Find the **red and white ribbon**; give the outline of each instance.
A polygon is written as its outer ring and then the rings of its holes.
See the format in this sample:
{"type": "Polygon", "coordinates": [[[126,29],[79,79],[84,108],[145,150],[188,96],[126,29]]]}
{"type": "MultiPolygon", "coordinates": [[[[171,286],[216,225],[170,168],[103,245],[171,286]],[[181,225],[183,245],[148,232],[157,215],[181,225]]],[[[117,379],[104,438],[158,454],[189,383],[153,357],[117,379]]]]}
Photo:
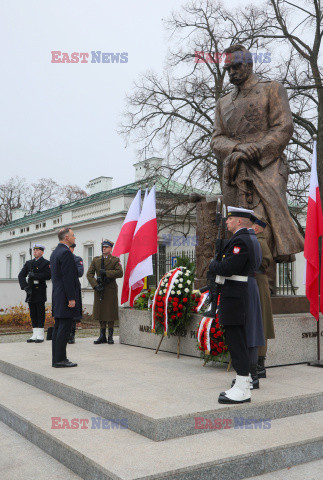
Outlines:
{"type": "MultiPolygon", "coordinates": [[[[168,330],[168,302],[171,291],[177,278],[182,272],[183,267],[178,267],[173,270],[168,280],[166,288],[166,293],[162,296],[164,296],[163,305],[164,329],[164,334],[166,337],[168,330]]],[[[155,332],[156,312],[155,313],[156,306],[156,302],[163,281],[167,274],[161,279],[161,280],[155,293],[153,302],[152,311],[152,332],[155,332]]]]}
{"type": "Polygon", "coordinates": [[[207,317],[203,317],[203,318],[200,324],[198,332],[198,338],[199,346],[201,346],[205,352],[205,353],[209,354],[211,349],[210,340],[210,329],[212,324],[213,318],[207,317]],[[204,333],[203,343],[202,341],[202,337],[204,333]]]}
{"type": "Polygon", "coordinates": [[[202,307],[206,301],[209,295],[209,291],[205,291],[207,292],[203,292],[200,297],[199,300],[198,304],[196,308],[196,312],[199,312],[202,307]]]}

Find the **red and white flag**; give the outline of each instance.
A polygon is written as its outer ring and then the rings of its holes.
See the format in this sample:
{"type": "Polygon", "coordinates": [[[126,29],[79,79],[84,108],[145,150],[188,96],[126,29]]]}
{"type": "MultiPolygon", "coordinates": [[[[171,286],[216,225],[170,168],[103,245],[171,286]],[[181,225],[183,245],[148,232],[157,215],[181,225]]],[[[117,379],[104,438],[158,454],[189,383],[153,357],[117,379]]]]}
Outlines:
{"type": "Polygon", "coordinates": [[[112,254],[115,256],[119,256],[122,254],[129,253],[130,251],[133,238],[136,227],[140,216],[141,204],[141,190],[139,189],[135,197],[130,206],[127,214],[116,242],[114,246],[112,254]]]}
{"type": "Polygon", "coordinates": [[[305,239],[304,254],[306,261],[306,295],[310,303],[310,312],[318,322],[319,316],[319,309],[323,314],[323,278],[321,279],[320,306],[319,303],[319,244],[319,238],[323,233],[323,218],[320,194],[319,189],[317,171],[317,163],[316,142],[314,142],[313,151],[313,156],[310,183],[307,215],[305,239]]]}
{"type": "Polygon", "coordinates": [[[129,292],[131,288],[130,306],[133,306],[133,301],[135,297],[141,290],[144,284],[143,279],[153,273],[152,259],[151,256],[157,252],[157,247],[158,243],[157,238],[156,201],[155,185],[145,198],[141,213],[134,234],[128,259],[124,280],[121,299],[121,305],[129,300],[129,292]]]}

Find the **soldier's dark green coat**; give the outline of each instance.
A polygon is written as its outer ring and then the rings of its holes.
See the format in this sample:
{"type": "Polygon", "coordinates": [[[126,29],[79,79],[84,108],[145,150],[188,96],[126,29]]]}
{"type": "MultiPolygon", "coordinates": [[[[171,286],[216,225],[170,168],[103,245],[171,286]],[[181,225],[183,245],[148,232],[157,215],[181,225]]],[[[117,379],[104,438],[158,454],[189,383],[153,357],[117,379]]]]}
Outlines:
{"type": "Polygon", "coordinates": [[[264,331],[265,339],[270,339],[275,338],[272,310],[271,300],[268,279],[266,272],[270,264],[273,260],[272,256],[267,243],[263,232],[257,233],[257,238],[261,247],[262,253],[262,257],[261,270],[256,273],[256,280],[258,285],[261,304],[263,325],[264,331]]]}
{"type": "MultiPolygon", "coordinates": [[[[104,267],[106,271],[106,276],[113,280],[104,286],[104,296],[103,300],[100,300],[100,294],[96,291],[94,291],[93,319],[99,322],[101,327],[104,328],[107,322],[109,327],[113,327],[114,322],[118,320],[118,287],[115,279],[123,277],[123,270],[119,258],[108,254],[108,257],[104,259],[104,267]]],[[[101,256],[95,256],[93,259],[87,273],[87,278],[93,289],[98,284],[97,279],[101,268],[101,256]]]]}

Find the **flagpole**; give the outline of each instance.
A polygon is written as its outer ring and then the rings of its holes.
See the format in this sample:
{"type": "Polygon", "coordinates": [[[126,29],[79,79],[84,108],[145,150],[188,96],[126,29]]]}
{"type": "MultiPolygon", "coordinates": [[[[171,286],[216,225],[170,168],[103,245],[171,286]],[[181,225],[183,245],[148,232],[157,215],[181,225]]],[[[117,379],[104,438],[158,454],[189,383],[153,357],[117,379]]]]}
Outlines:
{"type": "MultiPolygon", "coordinates": [[[[318,286],[319,286],[318,292],[319,296],[319,316],[317,322],[317,361],[312,362],[308,362],[309,367],[310,366],[319,367],[323,367],[323,363],[320,356],[320,303],[321,297],[320,299],[322,272],[322,254],[323,254],[322,250],[323,246],[322,247],[323,237],[321,236],[320,235],[318,243],[319,255],[319,282],[318,286]]],[[[317,139],[316,135],[313,136],[314,146],[317,139]]]]}

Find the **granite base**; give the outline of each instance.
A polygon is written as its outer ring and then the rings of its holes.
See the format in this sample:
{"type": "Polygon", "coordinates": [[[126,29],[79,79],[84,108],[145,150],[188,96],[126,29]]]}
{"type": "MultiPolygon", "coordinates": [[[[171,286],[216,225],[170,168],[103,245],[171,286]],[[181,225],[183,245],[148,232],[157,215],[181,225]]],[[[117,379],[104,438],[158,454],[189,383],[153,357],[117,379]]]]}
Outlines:
{"type": "MultiPolygon", "coordinates": [[[[268,340],[268,349],[267,353],[266,366],[270,366],[287,365],[313,361],[317,359],[317,325],[315,320],[310,314],[304,313],[297,314],[284,314],[274,315],[275,339],[268,340]]],[[[136,346],[144,348],[156,349],[160,340],[160,336],[151,332],[151,313],[146,311],[137,310],[129,308],[120,308],[119,317],[119,321],[120,343],[136,346]]],[[[185,333],[180,340],[180,354],[198,357],[200,356],[200,352],[197,347],[197,340],[196,336],[198,324],[202,316],[194,314],[192,317],[185,333]]],[[[164,337],[159,350],[173,353],[177,353],[178,336],[164,337]]],[[[321,358],[323,354],[323,328],[320,332],[321,338],[321,358]]]]}

